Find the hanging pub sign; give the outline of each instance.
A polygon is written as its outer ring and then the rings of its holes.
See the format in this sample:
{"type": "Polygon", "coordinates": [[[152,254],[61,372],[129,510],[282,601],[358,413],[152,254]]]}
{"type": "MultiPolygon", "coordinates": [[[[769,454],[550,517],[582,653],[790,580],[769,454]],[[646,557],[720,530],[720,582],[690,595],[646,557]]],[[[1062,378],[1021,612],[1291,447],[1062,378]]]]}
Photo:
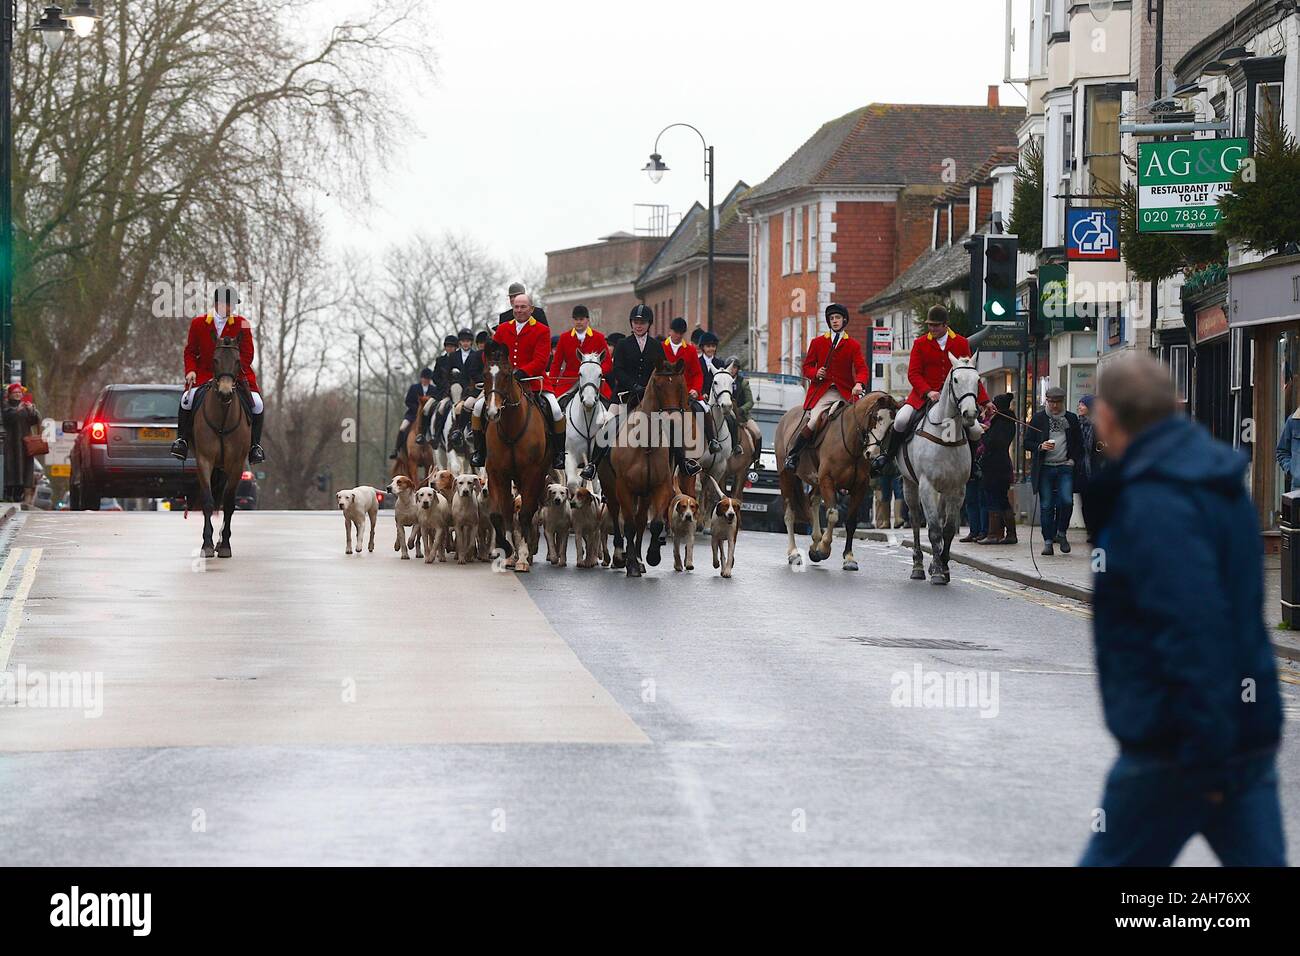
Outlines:
{"type": "Polygon", "coordinates": [[[1142,233],[1212,233],[1220,218],[1218,199],[1230,191],[1231,182],[1241,162],[1248,156],[1249,144],[1246,138],[1139,143],[1138,150],[1138,231],[1142,233]]]}

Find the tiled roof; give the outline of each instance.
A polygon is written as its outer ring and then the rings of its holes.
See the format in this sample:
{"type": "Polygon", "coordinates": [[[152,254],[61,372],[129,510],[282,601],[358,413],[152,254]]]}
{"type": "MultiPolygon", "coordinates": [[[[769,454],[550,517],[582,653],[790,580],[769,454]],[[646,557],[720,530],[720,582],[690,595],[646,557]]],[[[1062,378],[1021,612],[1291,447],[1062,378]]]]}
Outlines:
{"type": "Polygon", "coordinates": [[[1026,113],[1021,107],[956,106],[909,104],[871,104],[827,123],[746,197],[746,204],[787,190],[813,185],[910,185],[942,183],[946,159],[955,161],[960,181],[988,157],[992,147],[1017,142],[1016,132],[1026,113]]]}
{"type": "Polygon", "coordinates": [[[987,159],[968,176],[950,186],[935,200],[935,204],[944,204],[956,200],[968,199],[970,186],[982,185],[988,182],[994,169],[999,167],[1018,164],[1019,149],[1013,146],[998,146],[987,159]]]}
{"type": "MultiPolygon", "coordinates": [[[[682,218],[663,247],[638,278],[634,285],[641,287],[671,273],[674,267],[688,259],[707,256],[708,239],[706,214],[703,205],[697,202],[682,218]]],[[[714,237],[715,257],[748,255],[749,247],[748,229],[739,218],[739,201],[750,189],[746,183],[739,180],[719,205],[719,224],[714,237]]]]}
{"type": "Polygon", "coordinates": [[[943,291],[956,285],[968,278],[970,270],[970,253],[960,243],[928,251],[921,256],[901,275],[882,291],[859,307],[859,312],[865,314],[878,313],[913,294],[932,291],[943,291]]]}

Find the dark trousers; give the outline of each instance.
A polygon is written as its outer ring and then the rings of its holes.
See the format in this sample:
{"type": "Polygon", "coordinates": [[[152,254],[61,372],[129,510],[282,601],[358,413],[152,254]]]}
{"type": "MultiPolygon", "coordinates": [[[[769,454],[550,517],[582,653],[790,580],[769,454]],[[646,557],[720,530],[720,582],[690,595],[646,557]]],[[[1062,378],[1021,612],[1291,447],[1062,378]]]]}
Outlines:
{"type": "Polygon", "coordinates": [[[1073,509],[1073,467],[1068,465],[1043,465],[1040,470],[1038,489],[1040,508],[1040,520],[1044,542],[1052,541],[1056,536],[1067,532],[1073,509]]]}
{"type": "Polygon", "coordinates": [[[980,480],[972,478],[967,482],[964,507],[967,518],[967,524],[972,534],[978,535],[987,533],[987,517],[983,505],[980,480]]]}
{"type": "Polygon", "coordinates": [[[982,502],[986,513],[1006,510],[1010,509],[1009,496],[1009,487],[1004,485],[989,485],[987,481],[982,485],[982,502]]]}
{"type": "Polygon", "coordinates": [[[1181,768],[1168,759],[1121,754],[1107,776],[1098,825],[1079,864],[1083,866],[1167,866],[1172,864],[1187,841],[1197,834],[1203,835],[1224,866],[1286,866],[1285,851],[1274,750],[1237,756],[1211,774],[1199,774],[1181,768]]]}

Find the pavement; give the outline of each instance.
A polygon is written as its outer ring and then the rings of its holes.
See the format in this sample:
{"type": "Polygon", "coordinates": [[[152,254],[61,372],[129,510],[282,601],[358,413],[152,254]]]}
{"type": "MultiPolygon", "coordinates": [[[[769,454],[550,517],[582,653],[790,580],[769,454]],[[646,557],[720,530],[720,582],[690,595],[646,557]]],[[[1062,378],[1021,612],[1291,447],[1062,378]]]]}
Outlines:
{"type": "MultiPolygon", "coordinates": [[[[1083,530],[1072,530],[1069,534],[1072,546],[1070,554],[1063,554],[1058,546],[1052,556],[1041,555],[1042,542],[1041,533],[1035,528],[1031,543],[1027,527],[1021,525],[1018,529],[1019,542],[1015,545],[986,546],[954,540],[951,547],[952,560],[1000,578],[1090,604],[1093,596],[1094,555],[1092,546],[1085,543],[1083,530]]],[[[1274,554],[1263,556],[1263,615],[1276,651],[1281,657],[1300,662],[1300,633],[1282,627],[1280,596],[1281,587],[1279,557],[1274,554]]],[[[912,531],[904,529],[858,531],[858,535],[866,540],[882,541],[911,551],[912,531]]],[[[922,549],[929,553],[928,537],[922,530],[922,549]]]]}
{"type": "MultiPolygon", "coordinates": [[[[885,541],[854,545],[861,571],[843,572],[838,559],[791,569],[783,535],[742,532],[733,580],[718,577],[699,538],[694,572],[673,573],[670,554],[640,582],[610,570],[554,569],[541,560],[529,575],[401,560],[392,552],[391,517],[382,515],[375,553],[345,557],[337,513],[237,513],[233,560],[198,558],[200,523],[176,513],[22,513],[0,528],[0,671],[44,679],[50,694],[0,708],[0,835],[9,865],[448,864],[819,864],[1072,865],[1082,850],[1114,746],[1101,721],[1086,604],[962,568],[947,588],[908,580],[909,558],[885,541]],[[77,699],[58,675],[87,675],[77,699]]],[[[1288,734],[1278,764],[1290,845],[1300,839],[1300,746],[1288,734]]],[[[1289,730],[1300,717],[1300,670],[1282,666],[1289,730]]],[[[1179,858],[1184,865],[1214,862],[1199,838],[1179,858]]]]}

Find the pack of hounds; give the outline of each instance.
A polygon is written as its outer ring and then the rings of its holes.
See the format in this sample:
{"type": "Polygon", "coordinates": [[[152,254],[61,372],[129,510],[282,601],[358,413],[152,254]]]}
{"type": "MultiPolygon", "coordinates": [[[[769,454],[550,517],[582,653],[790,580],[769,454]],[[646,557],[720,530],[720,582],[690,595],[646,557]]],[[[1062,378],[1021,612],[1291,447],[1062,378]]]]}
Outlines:
{"type": "MultiPolygon", "coordinates": [[[[422,484],[399,474],[385,488],[392,498],[395,533],[393,548],[405,560],[423,558],[425,564],[449,562],[454,554],[456,563],[493,562],[501,557],[494,553],[486,477],[471,472],[458,475],[447,469],[434,470],[422,484]]],[[[542,505],[526,535],[531,553],[537,553],[539,541],[545,539],[548,563],[556,567],[567,567],[569,538],[573,537],[576,567],[584,569],[618,566],[608,544],[613,531],[610,509],[594,484],[554,481],[547,486],[542,505]]],[[[740,500],[725,496],[710,476],[704,476],[711,486],[707,516],[701,501],[675,484],[666,519],[666,530],[673,538],[675,572],[693,571],[695,538],[698,532],[710,535],[713,566],[724,579],[732,576],[742,511],[740,500]]],[[[381,490],[364,485],[336,492],[337,507],[343,514],[345,529],[345,554],[362,553],[367,520],[370,527],[366,549],[373,553],[381,490]]],[[[526,531],[519,527],[520,496],[516,494],[512,538],[518,548],[526,531]]]]}

